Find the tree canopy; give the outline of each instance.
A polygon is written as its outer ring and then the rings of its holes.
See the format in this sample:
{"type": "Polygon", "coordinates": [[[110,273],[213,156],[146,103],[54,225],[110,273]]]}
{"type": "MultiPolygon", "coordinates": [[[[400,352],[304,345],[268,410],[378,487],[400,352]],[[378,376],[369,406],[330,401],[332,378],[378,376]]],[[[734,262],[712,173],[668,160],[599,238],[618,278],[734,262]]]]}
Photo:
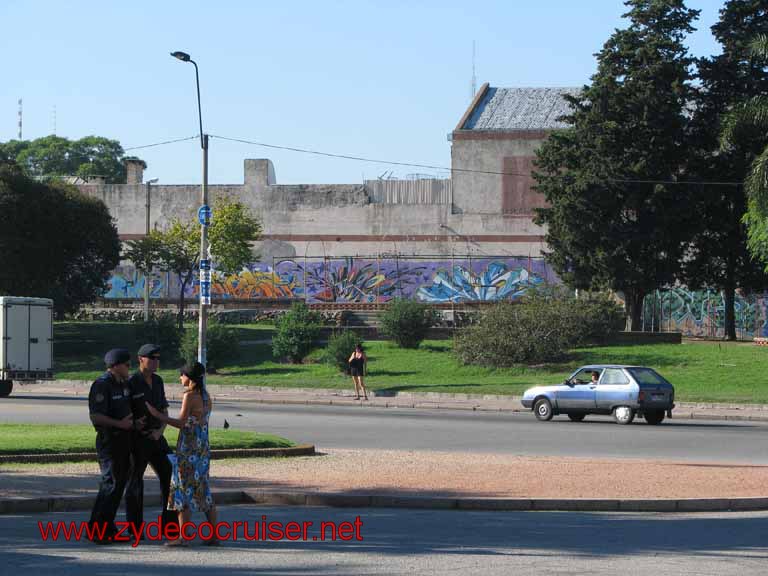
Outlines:
{"type": "Polygon", "coordinates": [[[0,143],[0,159],[11,160],[20,165],[28,176],[35,178],[70,176],[77,176],[86,179],[96,176],[104,177],[107,183],[125,183],[126,171],[124,164],[125,152],[118,141],[96,136],[88,136],[74,141],[57,135],[52,135],[29,141],[12,140],[5,143],[0,143]]]}
{"type": "Polygon", "coordinates": [[[116,228],[104,202],[79,193],[76,188],[57,181],[42,182],[31,179],[14,163],[0,161],[0,254],[2,258],[0,269],[0,293],[21,296],[49,297],[53,299],[58,314],[75,310],[82,304],[90,302],[104,292],[110,272],[119,264],[120,246],[116,228]]]}
{"type": "Polygon", "coordinates": [[[750,54],[749,39],[762,33],[768,33],[768,9],[763,0],[729,0],[721,10],[719,21],[710,28],[722,49],[722,53],[697,61],[699,83],[695,92],[690,134],[690,151],[685,178],[690,181],[701,181],[702,185],[692,185],[689,209],[695,214],[697,225],[693,227],[690,248],[682,262],[684,280],[690,288],[714,287],[723,291],[725,304],[725,332],[728,339],[736,339],[735,306],[735,291],[737,287],[745,289],[763,289],[768,279],[752,257],[747,247],[747,228],[742,219],[748,207],[744,186],[736,184],[745,180],[751,163],[768,142],[765,131],[745,126],[738,130],[738,141],[721,148],[719,140],[724,127],[732,123],[725,121],[730,110],[740,109],[753,98],[768,93],[768,71],[750,54]]]}
{"type": "Polygon", "coordinates": [[[628,329],[638,330],[642,303],[646,292],[675,281],[691,216],[684,210],[686,188],[667,184],[677,180],[686,158],[686,107],[691,99],[691,67],[693,62],[682,41],[691,30],[698,11],[686,9],[682,0],[627,0],[629,28],[615,31],[597,55],[598,70],[578,96],[568,98],[573,111],[563,119],[570,127],[553,133],[537,151],[535,178],[537,189],[544,194],[549,206],[537,211],[536,222],[546,225],[550,262],[564,281],[577,288],[609,288],[624,294],[628,312],[628,329]]]}

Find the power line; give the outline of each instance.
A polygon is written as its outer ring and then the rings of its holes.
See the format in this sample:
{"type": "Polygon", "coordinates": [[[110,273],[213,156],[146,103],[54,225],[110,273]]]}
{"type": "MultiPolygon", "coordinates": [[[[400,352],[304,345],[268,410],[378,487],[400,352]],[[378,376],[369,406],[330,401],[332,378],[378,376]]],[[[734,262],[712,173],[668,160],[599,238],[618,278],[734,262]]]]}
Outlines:
{"type": "Polygon", "coordinates": [[[124,151],[134,150],[148,148],[180,142],[196,139],[200,136],[198,135],[170,140],[149,144],[143,145],[124,148],[124,151]]]}
{"type": "MultiPolygon", "coordinates": [[[[398,166],[424,168],[452,172],[472,173],[493,175],[530,177],[530,174],[492,171],[462,168],[453,168],[442,166],[376,159],[344,154],[339,154],[303,148],[278,145],[236,138],[214,135],[209,136],[222,140],[257,146],[268,148],[322,156],[327,157],[398,166]]],[[[743,182],[697,181],[683,181],[628,179],[604,178],[605,181],[623,183],[635,183],[681,185],[741,186],[743,182]]]]}

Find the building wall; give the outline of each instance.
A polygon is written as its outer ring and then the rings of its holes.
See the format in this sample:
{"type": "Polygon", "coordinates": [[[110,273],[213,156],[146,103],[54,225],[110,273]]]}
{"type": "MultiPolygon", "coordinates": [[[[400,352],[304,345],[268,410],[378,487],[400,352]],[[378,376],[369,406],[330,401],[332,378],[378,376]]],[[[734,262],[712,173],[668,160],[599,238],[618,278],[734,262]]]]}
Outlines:
{"type": "MultiPolygon", "coordinates": [[[[434,197],[426,197],[427,203],[411,203],[415,196],[409,197],[409,203],[374,203],[373,193],[362,184],[318,185],[279,185],[275,183],[274,168],[269,160],[250,160],[245,161],[244,184],[210,186],[209,193],[212,200],[221,195],[233,195],[252,209],[263,221],[263,240],[255,246],[261,260],[268,263],[272,258],[302,256],[374,256],[381,253],[397,253],[405,255],[431,255],[472,254],[477,255],[540,256],[543,248],[542,230],[525,217],[507,217],[500,213],[475,210],[456,211],[449,203],[434,203],[434,197]]],[[[124,240],[144,235],[146,223],[146,184],[131,183],[123,185],[88,184],[79,187],[86,193],[103,200],[116,220],[118,231],[124,240]]],[[[194,217],[199,204],[200,187],[196,185],[159,185],[151,185],[150,216],[151,227],[162,229],[172,217],[194,217]]]]}
{"type": "Polygon", "coordinates": [[[508,214],[531,216],[533,208],[543,204],[540,194],[531,190],[530,167],[536,151],[546,137],[546,132],[536,131],[492,132],[457,130],[452,134],[453,201],[456,213],[504,214],[505,207],[508,214]],[[505,206],[505,188],[508,196],[513,196],[516,200],[505,206]],[[505,173],[520,171],[521,175],[511,174],[504,177],[505,173]]]}

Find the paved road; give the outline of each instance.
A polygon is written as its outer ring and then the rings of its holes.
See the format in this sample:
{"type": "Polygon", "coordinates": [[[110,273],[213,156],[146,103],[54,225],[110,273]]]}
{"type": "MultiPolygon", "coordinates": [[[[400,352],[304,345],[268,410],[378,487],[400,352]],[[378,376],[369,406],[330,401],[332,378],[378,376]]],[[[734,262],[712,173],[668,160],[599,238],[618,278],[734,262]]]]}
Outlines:
{"type": "MultiPolygon", "coordinates": [[[[222,427],[225,417],[234,428],[274,433],[297,441],[315,444],[319,449],[336,448],[398,449],[487,452],[527,455],[652,458],[683,460],[755,463],[768,464],[768,423],[672,420],[654,428],[641,421],[630,426],[618,426],[607,417],[590,417],[583,423],[573,423],[562,416],[548,423],[537,422],[530,413],[504,414],[480,412],[349,407],[275,405],[218,402],[212,417],[212,427],[222,427]]],[[[87,423],[87,401],[82,398],[61,398],[22,396],[11,396],[0,401],[0,422],[87,423]]]]}
{"type": "Polygon", "coordinates": [[[163,573],[190,576],[224,573],[236,575],[268,573],[286,575],[311,574],[440,574],[527,575],[646,574],[734,576],[763,575],[768,564],[768,546],[764,537],[768,529],[768,513],[751,513],[718,515],[538,513],[298,508],[232,506],[220,509],[220,520],[257,522],[264,516],[271,522],[313,522],[313,528],[324,522],[350,522],[360,516],[362,541],[311,542],[312,529],[308,531],[309,541],[229,542],[217,549],[202,547],[198,541],[185,550],[164,548],[155,542],[132,548],[128,545],[96,546],[87,542],[42,542],[37,527],[38,520],[81,521],[85,513],[18,516],[0,516],[0,574],[54,573],[58,576],[85,574],[92,576],[128,573],[136,576],[163,573]]]}

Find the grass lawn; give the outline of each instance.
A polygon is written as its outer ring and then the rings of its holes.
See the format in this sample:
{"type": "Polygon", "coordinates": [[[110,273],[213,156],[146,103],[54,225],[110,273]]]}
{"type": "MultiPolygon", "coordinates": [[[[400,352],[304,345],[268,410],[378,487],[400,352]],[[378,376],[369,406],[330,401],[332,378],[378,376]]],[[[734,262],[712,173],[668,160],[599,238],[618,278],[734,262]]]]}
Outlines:
{"type": "MultiPolygon", "coordinates": [[[[51,425],[29,424],[0,424],[0,454],[27,454],[95,452],[95,431],[91,425],[51,425]]],[[[286,447],[295,445],[289,440],[273,435],[242,431],[224,430],[210,430],[210,443],[212,449],[257,448],[286,447]]],[[[164,432],[170,446],[175,446],[178,430],[170,427],[164,432]]]]}
{"type": "MultiPolygon", "coordinates": [[[[368,387],[378,391],[424,391],[491,394],[520,394],[524,389],[533,385],[559,382],[580,365],[594,363],[638,364],[654,367],[674,384],[678,401],[749,402],[768,403],[768,349],[748,343],[688,342],[681,345],[668,344],[635,346],[594,347],[574,350],[566,362],[533,367],[523,367],[497,370],[461,365],[451,355],[452,341],[425,341],[418,350],[401,350],[386,342],[366,342],[369,359],[368,387]]],[[[240,361],[209,377],[210,384],[221,384],[316,388],[352,388],[351,380],[337,372],[334,368],[317,362],[320,351],[314,351],[306,364],[294,365],[274,361],[269,344],[242,345],[240,361]]],[[[64,323],[55,327],[55,353],[58,378],[93,379],[102,369],[101,357],[108,348],[123,344],[118,338],[134,328],[125,324],[86,324],[64,323]]],[[[272,327],[268,325],[237,326],[241,340],[258,340],[269,336],[272,327]]],[[[163,365],[160,372],[169,387],[178,384],[176,367],[163,365]]],[[[139,343],[133,342],[133,351],[139,343]]]]}

